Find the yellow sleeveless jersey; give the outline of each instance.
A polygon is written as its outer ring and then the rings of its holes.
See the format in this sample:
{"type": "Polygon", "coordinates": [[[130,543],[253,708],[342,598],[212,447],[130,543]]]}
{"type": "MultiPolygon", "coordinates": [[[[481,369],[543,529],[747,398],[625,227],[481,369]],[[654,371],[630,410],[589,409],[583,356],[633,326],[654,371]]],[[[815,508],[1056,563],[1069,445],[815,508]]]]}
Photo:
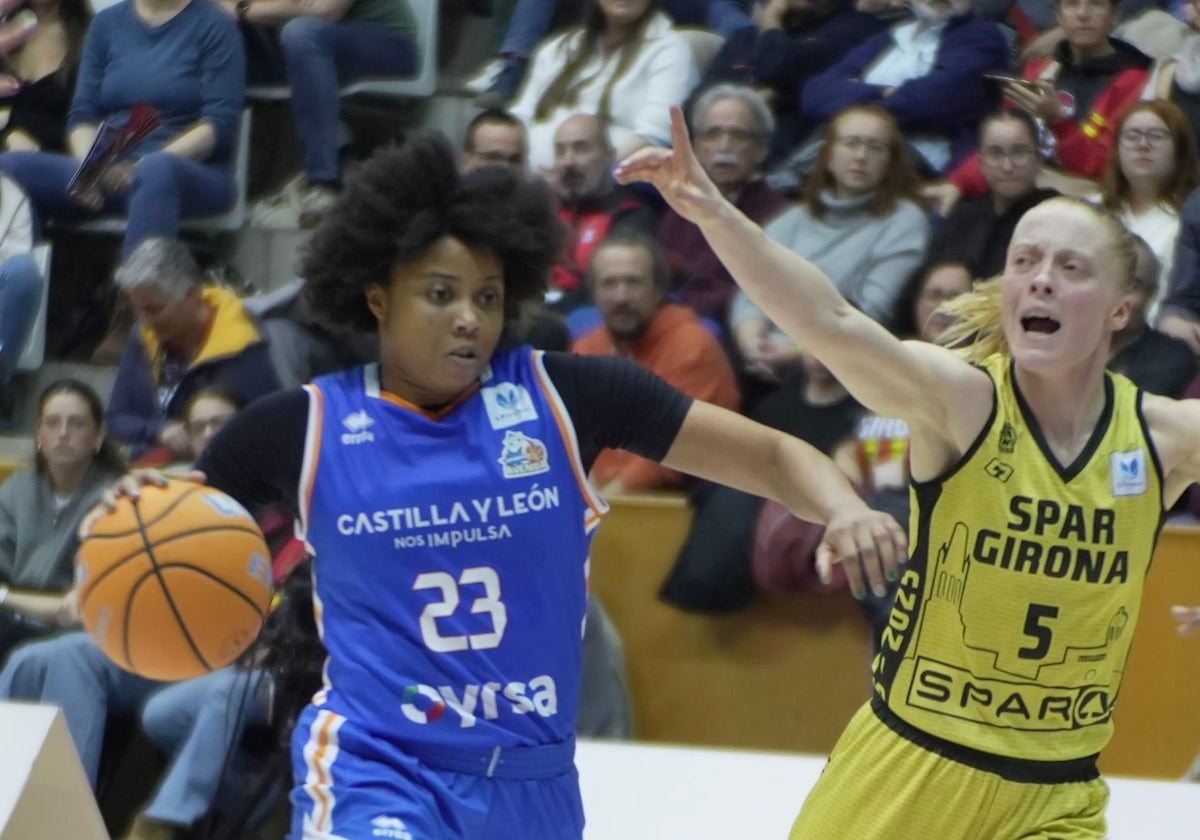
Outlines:
{"type": "Polygon", "coordinates": [[[1163,514],[1160,467],[1141,413],[1141,392],[1124,376],[1106,375],[1106,406],[1088,444],[1072,465],[1058,467],[1016,386],[1008,357],[994,356],[982,365],[993,381],[996,405],[984,431],[956,466],[938,480],[912,484],[911,561],[904,573],[873,670],[876,712],[897,731],[953,757],[957,748],[968,755],[1043,762],[1069,762],[1094,757],[1112,736],[1112,715],[1138,615],[1140,599],[1163,514]]]}

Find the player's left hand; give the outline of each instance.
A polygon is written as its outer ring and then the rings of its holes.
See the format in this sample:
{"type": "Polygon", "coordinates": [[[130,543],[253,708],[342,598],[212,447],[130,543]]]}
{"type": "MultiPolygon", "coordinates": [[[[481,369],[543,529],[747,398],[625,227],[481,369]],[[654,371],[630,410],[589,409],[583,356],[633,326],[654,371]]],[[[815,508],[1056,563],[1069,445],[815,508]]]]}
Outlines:
{"type": "Polygon", "coordinates": [[[171,479],[190,481],[203,484],[206,480],[204,473],[195,470],[179,475],[169,475],[156,469],[135,469],[123,476],[117,483],[102,494],[99,501],[83,518],[78,529],[79,540],[86,539],[97,521],[115,508],[120,498],[125,497],[136,500],[140,494],[140,488],[151,484],[164,488],[171,479]]]}
{"type": "Polygon", "coordinates": [[[896,578],[899,563],[906,557],[907,539],[905,531],[892,516],[864,507],[837,514],[826,523],[824,536],[816,554],[818,576],[824,582],[829,581],[832,564],[840,562],[855,598],[862,600],[868,586],[877,597],[884,597],[887,593],[886,582],[896,578]]]}
{"type": "Polygon", "coordinates": [[[1200,629],[1200,606],[1173,606],[1171,609],[1172,616],[1177,623],[1177,630],[1180,635],[1188,635],[1200,629]]]}

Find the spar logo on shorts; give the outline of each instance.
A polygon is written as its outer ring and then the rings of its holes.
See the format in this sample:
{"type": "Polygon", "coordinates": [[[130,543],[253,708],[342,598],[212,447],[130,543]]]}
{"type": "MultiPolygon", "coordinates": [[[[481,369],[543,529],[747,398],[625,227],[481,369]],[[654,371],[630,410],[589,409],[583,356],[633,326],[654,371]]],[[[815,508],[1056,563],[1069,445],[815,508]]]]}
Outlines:
{"type": "Polygon", "coordinates": [[[388,816],[378,816],[371,821],[373,837],[392,838],[396,840],[413,840],[413,834],[407,830],[405,823],[399,818],[388,816]]]}
{"type": "Polygon", "coordinates": [[[545,443],[517,431],[506,431],[502,444],[502,452],[498,460],[502,467],[505,478],[519,478],[548,472],[550,468],[545,443]]]}

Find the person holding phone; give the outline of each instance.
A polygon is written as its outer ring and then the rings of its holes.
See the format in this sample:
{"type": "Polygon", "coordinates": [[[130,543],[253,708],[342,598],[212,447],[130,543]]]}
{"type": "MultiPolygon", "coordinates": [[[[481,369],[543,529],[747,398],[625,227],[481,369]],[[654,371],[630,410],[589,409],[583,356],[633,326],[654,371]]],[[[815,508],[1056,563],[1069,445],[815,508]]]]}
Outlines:
{"type": "MultiPolygon", "coordinates": [[[[1127,110],[1141,98],[1153,60],[1132,45],[1111,36],[1110,31],[1119,18],[1118,0],[1056,0],[1055,12],[1065,36],[1050,59],[1036,59],[1024,64],[1020,78],[999,80],[1006,104],[1027,111],[1045,126],[1052,162],[1069,175],[1095,180],[1100,178],[1116,139],[1114,128],[1127,110]]],[[[948,180],[963,197],[975,197],[987,191],[978,155],[973,155],[950,173],[948,180]]]]}

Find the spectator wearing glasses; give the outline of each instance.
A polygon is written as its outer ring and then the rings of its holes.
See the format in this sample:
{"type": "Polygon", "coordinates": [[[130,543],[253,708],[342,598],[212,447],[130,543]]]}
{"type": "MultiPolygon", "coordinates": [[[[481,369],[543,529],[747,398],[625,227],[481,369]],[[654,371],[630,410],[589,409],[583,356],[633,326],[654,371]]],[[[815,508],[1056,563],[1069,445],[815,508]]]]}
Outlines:
{"type": "Polygon", "coordinates": [[[1157,293],[1147,302],[1146,319],[1154,324],[1169,281],[1180,227],[1180,208],[1187,196],[1200,182],[1196,141],[1189,123],[1178,106],[1160,99],[1137,103],[1122,118],[1116,128],[1118,147],[1110,157],[1104,176],[1103,204],[1118,215],[1131,231],[1145,240],[1160,264],[1157,293]]]}
{"type": "MultiPolygon", "coordinates": [[[[789,205],[785,197],[768,186],[761,176],[774,123],[772,113],[760,95],[750,87],[724,84],[710,88],[697,99],[690,113],[696,153],[701,165],[725,196],[740,210],[757,223],[764,224],[789,205]]],[[[657,240],[676,275],[675,297],[701,315],[725,324],[729,304],[736,290],[736,285],[697,227],[669,209],[660,222],[657,240]]]]}
{"type": "MultiPolygon", "coordinates": [[[[765,228],[766,235],[820,267],[855,306],[880,323],[891,324],[898,295],[924,257],[929,238],[929,226],[924,213],[914,201],[918,182],[904,150],[904,139],[890,113],[876,106],[853,106],[836,116],[822,145],[813,173],[806,183],[802,202],[773,219],[765,228]]],[[[798,357],[799,349],[739,290],[731,307],[730,324],[747,373],[771,380],[798,357]]]]}
{"type": "MultiPolygon", "coordinates": [[[[1040,120],[1047,130],[1056,163],[1067,175],[1088,179],[1100,179],[1116,139],[1114,127],[1126,111],[1141,98],[1152,60],[1135,47],[1109,35],[1119,15],[1118,0],[1055,0],[1055,14],[1065,36],[1049,60],[1037,59],[1026,63],[1022,70],[1024,81],[1007,82],[1001,86],[1006,100],[1040,120]]],[[[986,190],[978,156],[970,156],[947,177],[963,196],[978,196],[986,190]]]]}
{"type": "Polygon", "coordinates": [[[974,278],[990,277],[1001,273],[1004,267],[1008,245],[1017,222],[1028,209],[1059,193],[1052,189],[1038,188],[1035,183],[1041,168],[1036,124],[1027,113],[1019,111],[1001,111],[988,116],[981,125],[979,138],[981,167],[988,189],[985,195],[959,203],[936,231],[930,246],[930,258],[942,261],[956,261],[965,264],[974,278]]]}

